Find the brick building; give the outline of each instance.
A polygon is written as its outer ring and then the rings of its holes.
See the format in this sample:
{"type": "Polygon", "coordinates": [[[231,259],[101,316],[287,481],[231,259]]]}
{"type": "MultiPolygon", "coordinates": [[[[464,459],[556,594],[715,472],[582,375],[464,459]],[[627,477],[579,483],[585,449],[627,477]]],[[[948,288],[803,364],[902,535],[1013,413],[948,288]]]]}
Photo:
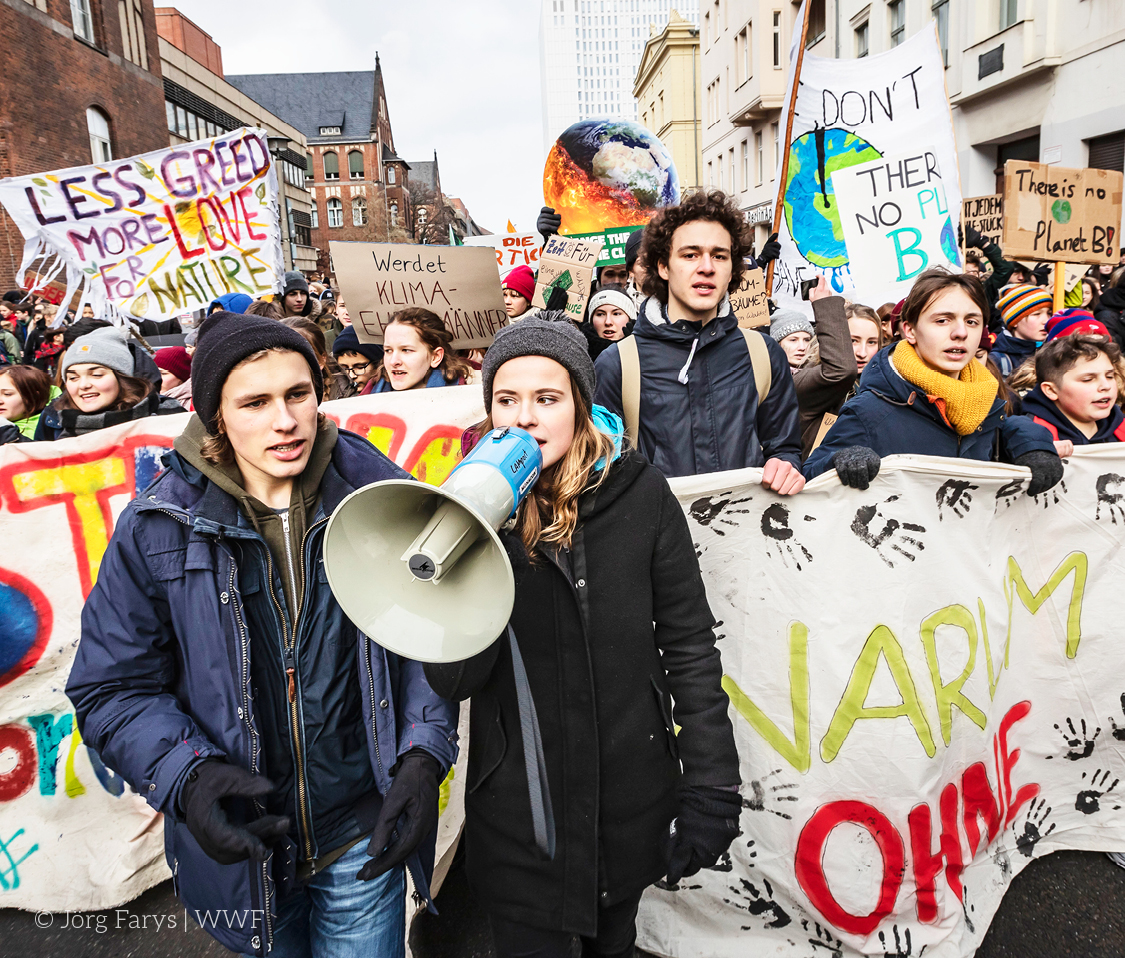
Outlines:
{"type": "Polygon", "coordinates": [[[306,174],[312,205],[312,245],[320,249],[319,270],[328,272],[329,241],[410,242],[412,221],[409,182],[410,166],[396,151],[378,54],[374,71],[292,74],[266,74],[227,76],[226,80],[304,134],[308,145],[309,163],[306,174]]]}
{"type": "MultiPolygon", "coordinates": [[[[167,146],[164,97],[153,0],[1,0],[0,5],[0,36],[4,36],[6,54],[0,74],[0,177],[25,175],[143,153],[167,146]]],[[[0,208],[0,290],[15,288],[24,240],[11,219],[0,208]]]]}

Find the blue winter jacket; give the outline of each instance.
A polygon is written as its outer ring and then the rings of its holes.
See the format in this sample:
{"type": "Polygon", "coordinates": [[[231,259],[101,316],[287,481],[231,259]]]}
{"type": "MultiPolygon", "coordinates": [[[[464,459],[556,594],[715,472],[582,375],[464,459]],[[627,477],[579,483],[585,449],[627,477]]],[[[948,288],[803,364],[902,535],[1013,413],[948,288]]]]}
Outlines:
{"type": "MultiPolygon", "coordinates": [[[[202,852],[179,813],[178,793],[189,769],[207,757],[220,757],[258,774],[270,774],[263,766],[263,716],[252,695],[248,624],[256,593],[266,588],[268,549],[234,499],[173,451],[164,458],[168,469],[123,511],[82,614],[82,637],[67,687],[83,738],[164,817],[166,855],[178,895],[191,913],[222,912],[228,920],[208,923],[207,931],[235,952],[265,955],[271,945],[276,899],[293,889],[298,851],[291,840],[278,844],[268,861],[220,865],[202,852]]],[[[355,674],[364,712],[370,719],[354,746],[366,750],[379,796],[390,788],[390,768],[410,748],[423,748],[448,769],[456,757],[457,706],[437,696],[429,687],[421,664],[388,652],[356,631],[355,674]]],[[[344,616],[328,586],[322,560],[324,526],[337,504],[359,486],[406,474],[365,440],[341,430],[320,486],[321,500],[306,535],[304,554],[307,586],[302,621],[318,623],[325,631],[356,628],[344,616]]],[[[324,677],[298,644],[295,662],[303,729],[324,721],[323,713],[340,705],[319,697],[324,677]]],[[[407,860],[416,888],[428,899],[435,835],[407,860]]],[[[327,800],[334,786],[329,769],[307,776],[312,801],[327,800]]],[[[253,811],[241,806],[229,812],[236,822],[256,817],[253,811]]],[[[314,857],[332,849],[314,848],[314,857]]]]}
{"type": "Polygon", "coordinates": [[[919,389],[907,381],[893,368],[891,358],[895,345],[877,352],[864,369],[857,394],[842,407],[839,416],[822,443],[808,458],[803,469],[806,478],[811,479],[832,468],[831,461],[836,452],[855,445],[871,448],[882,457],[897,454],[913,454],[988,461],[995,460],[1010,462],[1030,451],[1055,452],[1051,437],[1045,429],[1023,416],[1010,416],[1006,413],[1004,400],[998,395],[984,421],[974,432],[962,438],[947,422],[939,408],[919,389]]]}
{"type": "MultiPolygon", "coordinates": [[[[716,318],[705,325],[684,321],[668,322],[667,309],[654,296],[643,301],[634,331],[640,366],[639,451],[667,477],[701,474],[762,465],[770,458],[781,458],[799,469],[802,449],[797,395],[785,353],[768,335],[764,337],[770,358],[772,383],[765,401],[759,405],[754,373],[745,339],[725,297],[716,318]],[[686,372],[687,383],[680,382],[681,372],[686,372]]],[[[616,343],[600,354],[595,363],[596,379],[595,402],[623,417],[620,357],[616,343]]]]}
{"type": "Polygon", "coordinates": [[[1076,445],[1096,444],[1125,441],[1125,415],[1118,405],[1111,406],[1110,413],[1106,418],[1099,421],[1094,436],[1088,437],[1075,426],[1058,407],[1056,403],[1048,398],[1043,392],[1041,386],[1037,386],[1024,397],[1022,405],[1023,414],[1048,430],[1054,439],[1071,441],[1076,445]]]}
{"type": "Polygon", "coordinates": [[[990,352],[990,356],[996,364],[1003,376],[1007,378],[1026,360],[1034,356],[1039,345],[1037,342],[1018,338],[1009,333],[1007,329],[1001,329],[997,335],[996,341],[990,352]]]}

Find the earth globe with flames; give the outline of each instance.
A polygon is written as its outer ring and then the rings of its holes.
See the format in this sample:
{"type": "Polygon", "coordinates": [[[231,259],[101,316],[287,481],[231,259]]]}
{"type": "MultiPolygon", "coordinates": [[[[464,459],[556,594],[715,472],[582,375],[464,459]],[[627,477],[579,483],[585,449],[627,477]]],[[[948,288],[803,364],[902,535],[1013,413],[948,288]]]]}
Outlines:
{"type": "Polygon", "coordinates": [[[563,132],[550,151],[544,168],[544,200],[561,215],[560,234],[591,233],[615,227],[646,224],[658,209],[679,204],[680,192],[678,176],[670,153],[656,136],[636,122],[622,119],[594,118],[573,124],[563,132]]]}

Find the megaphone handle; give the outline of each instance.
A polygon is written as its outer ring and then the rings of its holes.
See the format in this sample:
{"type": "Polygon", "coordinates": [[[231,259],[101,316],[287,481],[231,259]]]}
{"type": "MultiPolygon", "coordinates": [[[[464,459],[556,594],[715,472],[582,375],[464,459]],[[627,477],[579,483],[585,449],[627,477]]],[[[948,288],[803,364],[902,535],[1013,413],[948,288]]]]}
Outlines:
{"type": "Polygon", "coordinates": [[[537,848],[549,860],[553,860],[555,852],[556,833],[539,723],[525,669],[514,631],[509,623],[507,630],[510,643],[517,698],[534,836],[537,848]]]}

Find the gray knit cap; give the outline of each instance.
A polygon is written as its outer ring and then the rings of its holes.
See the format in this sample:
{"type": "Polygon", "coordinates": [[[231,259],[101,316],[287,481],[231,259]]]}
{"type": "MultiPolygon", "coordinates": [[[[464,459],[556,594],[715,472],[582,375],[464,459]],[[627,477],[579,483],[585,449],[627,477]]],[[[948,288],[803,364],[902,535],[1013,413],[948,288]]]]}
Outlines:
{"type": "Polygon", "coordinates": [[[810,336],[814,334],[814,328],[808,318],[802,313],[793,309],[779,309],[773,313],[770,322],[770,336],[775,342],[779,342],[786,337],[797,332],[808,332],[810,336]]]}
{"type": "Polygon", "coordinates": [[[563,310],[542,311],[535,316],[519,320],[503,328],[497,333],[482,362],[482,374],[485,410],[491,410],[493,381],[497,370],[507,361],[521,356],[538,355],[551,358],[566,368],[588,404],[592,405],[595,380],[594,366],[588,351],[586,339],[571,322],[563,310]]]}
{"type": "Polygon", "coordinates": [[[134,359],[128,345],[128,332],[124,326],[108,326],[96,329],[75,339],[64,355],[61,372],[64,376],[70,366],[81,364],[99,364],[125,376],[133,376],[135,367],[134,359]]]}

